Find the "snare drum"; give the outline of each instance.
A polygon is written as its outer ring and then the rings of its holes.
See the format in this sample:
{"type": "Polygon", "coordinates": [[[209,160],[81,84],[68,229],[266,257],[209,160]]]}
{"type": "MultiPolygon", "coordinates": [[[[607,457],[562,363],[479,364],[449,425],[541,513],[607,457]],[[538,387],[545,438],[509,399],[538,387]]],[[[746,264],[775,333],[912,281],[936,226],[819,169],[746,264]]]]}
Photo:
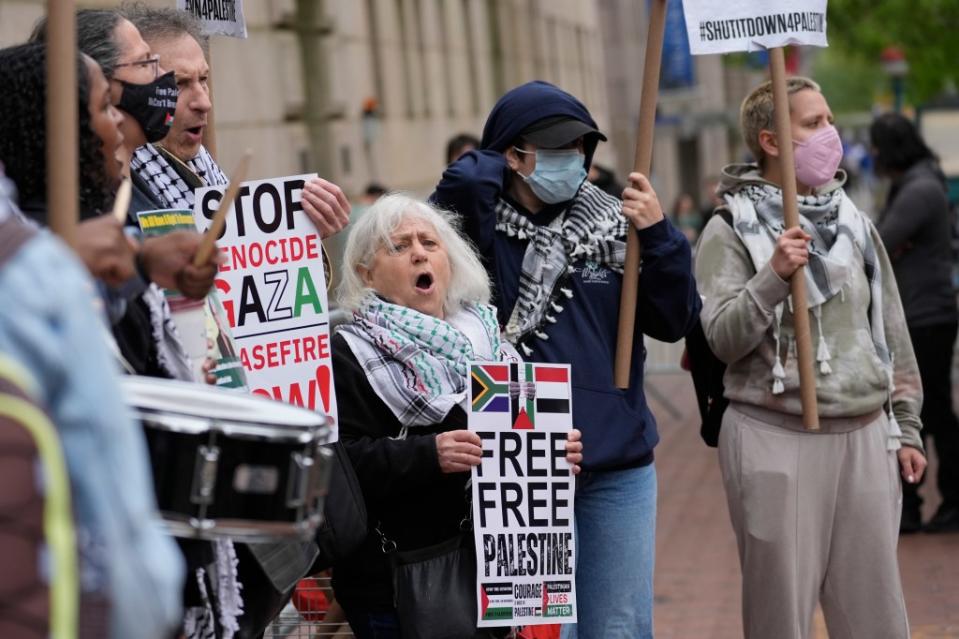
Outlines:
{"type": "Polygon", "coordinates": [[[123,377],[125,397],[145,429],[159,509],[172,535],[210,539],[226,537],[252,542],[294,537],[310,540],[320,522],[329,473],[329,450],[321,446],[330,439],[331,419],[321,414],[294,406],[211,386],[145,377],[123,377]]]}

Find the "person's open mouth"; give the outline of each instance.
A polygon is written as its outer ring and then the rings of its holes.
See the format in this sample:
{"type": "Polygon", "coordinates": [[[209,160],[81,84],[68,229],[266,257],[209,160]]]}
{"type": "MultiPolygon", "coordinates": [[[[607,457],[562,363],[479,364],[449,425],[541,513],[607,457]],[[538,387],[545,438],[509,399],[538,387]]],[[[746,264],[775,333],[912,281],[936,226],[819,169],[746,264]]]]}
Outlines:
{"type": "Polygon", "coordinates": [[[427,294],[433,291],[434,280],[432,275],[428,273],[423,273],[418,276],[415,283],[415,286],[418,292],[427,294]]]}
{"type": "Polygon", "coordinates": [[[185,131],[190,137],[196,141],[202,140],[202,135],[204,127],[203,125],[197,126],[185,129],[185,131]]]}

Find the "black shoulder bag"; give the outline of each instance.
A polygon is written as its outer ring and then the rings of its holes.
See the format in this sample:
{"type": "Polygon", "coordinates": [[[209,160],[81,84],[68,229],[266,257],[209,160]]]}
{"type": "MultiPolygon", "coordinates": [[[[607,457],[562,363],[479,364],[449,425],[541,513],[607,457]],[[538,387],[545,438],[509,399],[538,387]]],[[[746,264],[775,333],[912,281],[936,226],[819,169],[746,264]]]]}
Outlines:
{"type": "Polygon", "coordinates": [[[383,553],[390,557],[395,607],[404,639],[472,639],[477,635],[476,558],[472,530],[471,506],[468,502],[467,514],[460,523],[460,533],[438,544],[419,549],[404,551],[399,550],[395,542],[387,538],[380,525],[375,529],[382,542],[383,553]]]}

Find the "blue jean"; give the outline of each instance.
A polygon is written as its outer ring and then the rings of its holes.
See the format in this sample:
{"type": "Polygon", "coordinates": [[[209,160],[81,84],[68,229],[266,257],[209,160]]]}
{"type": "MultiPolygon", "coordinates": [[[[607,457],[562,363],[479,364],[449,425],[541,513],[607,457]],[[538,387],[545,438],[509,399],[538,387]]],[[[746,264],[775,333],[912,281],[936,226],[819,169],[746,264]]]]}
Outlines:
{"type": "Polygon", "coordinates": [[[345,610],[347,619],[356,639],[401,639],[399,621],[395,611],[385,611],[378,612],[355,610],[345,610]]]}
{"type": "Polygon", "coordinates": [[[655,466],[651,464],[643,467],[614,471],[583,472],[578,479],[575,506],[577,563],[576,570],[576,594],[578,609],[578,624],[563,626],[562,639],[644,639],[653,637],[653,582],[657,485],[655,466]]]}

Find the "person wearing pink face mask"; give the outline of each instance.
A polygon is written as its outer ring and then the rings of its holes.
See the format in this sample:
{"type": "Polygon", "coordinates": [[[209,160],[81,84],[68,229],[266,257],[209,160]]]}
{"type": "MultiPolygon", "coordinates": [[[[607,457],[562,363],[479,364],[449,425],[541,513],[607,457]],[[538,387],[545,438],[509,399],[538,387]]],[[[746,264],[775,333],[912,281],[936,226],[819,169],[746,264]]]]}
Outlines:
{"type": "Polygon", "coordinates": [[[719,436],[719,459],[743,574],[743,624],[745,638],[807,638],[817,603],[822,605],[830,638],[902,639],[910,636],[896,553],[901,503],[900,472],[906,482],[917,483],[927,465],[919,434],[922,387],[893,271],[878,232],[843,192],[845,173],[838,169],[843,149],[827,102],[816,82],[796,76],[787,81],[801,227],[784,230],[780,164],[771,85],[768,81],[751,92],[741,107],[741,132],[757,163],[726,166],[718,192],[725,202],[702,231],[695,271],[703,301],[701,321],[709,347],[727,366],[723,382],[728,400],[719,436]],[[820,431],[803,429],[789,281],[804,266],[813,344],[820,431]]]}

